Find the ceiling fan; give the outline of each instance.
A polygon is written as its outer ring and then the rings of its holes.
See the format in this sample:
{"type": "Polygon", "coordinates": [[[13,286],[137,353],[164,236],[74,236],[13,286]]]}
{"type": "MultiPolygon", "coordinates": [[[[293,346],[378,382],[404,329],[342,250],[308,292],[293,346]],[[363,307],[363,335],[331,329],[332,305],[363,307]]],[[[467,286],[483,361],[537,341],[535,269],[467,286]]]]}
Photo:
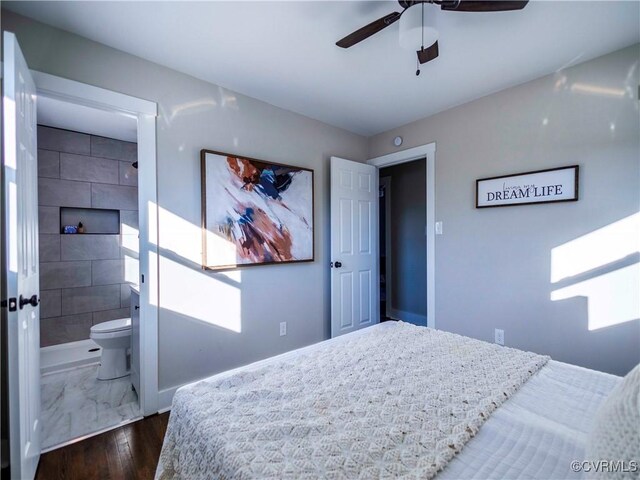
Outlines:
{"type": "MultiPolygon", "coordinates": [[[[398,21],[407,10],[415,5],[422,4],[423,9],[425,3],[440,6],[441,10],[448,11],[475,12],[490,12],[520,10],[526,6],[528,0],[519,1],[503,0],[482,1],[478,0],[398,0],[399,5],[404,9],[400,12],[393,12],[355,31],[338,41],[336,45],[342,48],[348,48],[366,39],[398,21]]],[[[424,48],[424,34],[421,48],[417,50],[418,64],[423,64],[438,57],[438,43],[437,39],[424,48]]],[[[422,22],[424,27],[424,16],[421,15],[422,22]]],[[[416,76],[421,71],[417,69],[416,76]]]]}

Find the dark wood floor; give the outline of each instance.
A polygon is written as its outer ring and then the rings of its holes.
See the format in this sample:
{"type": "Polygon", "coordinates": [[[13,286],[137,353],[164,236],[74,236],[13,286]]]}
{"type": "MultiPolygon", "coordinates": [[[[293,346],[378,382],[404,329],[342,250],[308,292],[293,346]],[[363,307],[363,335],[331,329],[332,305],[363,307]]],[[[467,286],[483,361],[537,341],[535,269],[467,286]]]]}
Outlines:
{"type": "Polygon", "coordinates": [[[35,480],[83,480],[100,479],[129,480],[138,479],[142,480],[153,479],[170,413],[158,414],[53,451],[42,454],[35,480]]]}

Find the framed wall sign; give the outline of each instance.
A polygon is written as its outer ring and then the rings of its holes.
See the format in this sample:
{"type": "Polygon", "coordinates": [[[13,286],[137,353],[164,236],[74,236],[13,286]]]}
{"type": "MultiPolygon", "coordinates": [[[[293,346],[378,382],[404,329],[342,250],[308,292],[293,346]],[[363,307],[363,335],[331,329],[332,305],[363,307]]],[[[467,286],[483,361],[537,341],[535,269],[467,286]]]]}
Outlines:
{"type": "Polygon", "coordinates": [[[207,150],[201,150],[203,260],[203,269],[214,270],[257,265],[314,261],[314,172],[310,169],[260,160],[207,150]]]}
{"type": "Polygon", "coordinates": [[[483,208],[557,202],[578,201],[578,191],[579,165],[535,171],[512,175],[507,175],[476,180],[476,208],[483,208]]]}

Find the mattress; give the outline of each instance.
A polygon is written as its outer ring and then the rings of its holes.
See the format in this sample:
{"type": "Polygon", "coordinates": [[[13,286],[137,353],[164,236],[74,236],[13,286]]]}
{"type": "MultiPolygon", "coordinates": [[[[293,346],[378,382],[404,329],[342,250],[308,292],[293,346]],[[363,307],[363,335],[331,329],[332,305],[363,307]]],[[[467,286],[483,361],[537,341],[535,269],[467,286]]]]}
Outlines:
{"type": "MultiPolygon", "coordinates": [[[[551,361],[526,383],[487,420],[479,431],[436,477],[440,479],[488,478],[579,478],[579,474],[571,471],[572,460],[582,460],[586,436],[597,409],[609,393],[621,379],[617,377],[557,362],[551,361]]],[[[331,342],[337,344],[366,333],[366,329],[300,349],[211,377],[206,380],[218,380],[242,372],[248,372],[285,359],[307,354],[331,342]]],[[[370,328],[378,329],[393,328],[393,323],[384,323],[370,328]]],[[[158,475],[162,470],[162,465],[158,465],[158,475]]]]}

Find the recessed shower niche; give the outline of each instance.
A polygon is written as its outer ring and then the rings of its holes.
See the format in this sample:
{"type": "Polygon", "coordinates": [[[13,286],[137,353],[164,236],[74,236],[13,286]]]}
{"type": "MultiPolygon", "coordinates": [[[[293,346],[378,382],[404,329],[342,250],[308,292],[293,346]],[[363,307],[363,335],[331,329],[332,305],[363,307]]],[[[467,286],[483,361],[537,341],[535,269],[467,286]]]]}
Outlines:
{"type": "Polygon", "coordinates": [[[89,208],[60,207],[60,231],[63,233],[64,226],[77,226],[82,223],[84,230],[84,234],[120,234],[120,214],[119,210],[89,208]]]}

